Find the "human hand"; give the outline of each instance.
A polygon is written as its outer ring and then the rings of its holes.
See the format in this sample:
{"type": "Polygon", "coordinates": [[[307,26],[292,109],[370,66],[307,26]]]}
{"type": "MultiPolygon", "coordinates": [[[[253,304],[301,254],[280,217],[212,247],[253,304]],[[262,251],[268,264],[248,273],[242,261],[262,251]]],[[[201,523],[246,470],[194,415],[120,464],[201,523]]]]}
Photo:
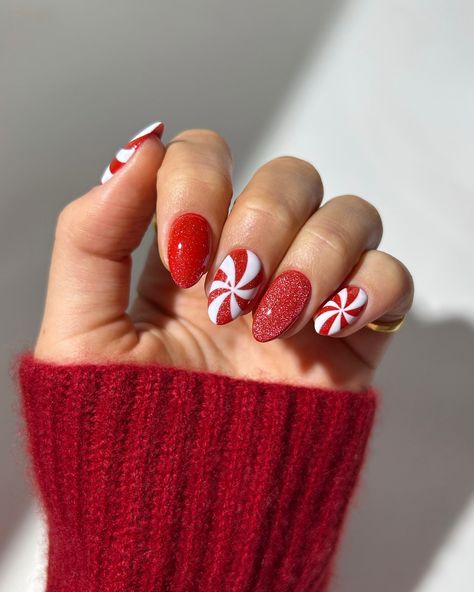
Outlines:
{"type": "Polygon", "coordinates": [[[389,254],[377,250],[383,229],[378,211],[366,201],[356,196],[335,197],[321,206],[323,187],[318,173],[311,164],[293,157],[277,158],[260,167],[227,214],[232,195],[232,166],[229,148],[221,137],[210,130],[188,130],[175,137],[165,149],[160,140],[161,125],[132,141],[118,158],[129,161],[114,174],[106,173],[105,182],[69,204],[59,215],[44,316],[34,353],[37,358],[62,363],[111,361],[160,364],[220,373],[238,377],[340,389],[366,389],[392,336],[366,329],[368,321],[398,319],[407,313],[413,300],[413,282],[405,266],[389,254]],[[131,255],[141,240],[156,210],[158,243],[152,245],[133,303],[129,309],[131,255]],[[347,298],[345,314],[320,309],[341,289],[340,298],[347,298]],[[352,322],[331,336],[323,335],[338,328],[339,318],[352,322]],[[224,260],[224,267],[212,282],[224,260]]]}

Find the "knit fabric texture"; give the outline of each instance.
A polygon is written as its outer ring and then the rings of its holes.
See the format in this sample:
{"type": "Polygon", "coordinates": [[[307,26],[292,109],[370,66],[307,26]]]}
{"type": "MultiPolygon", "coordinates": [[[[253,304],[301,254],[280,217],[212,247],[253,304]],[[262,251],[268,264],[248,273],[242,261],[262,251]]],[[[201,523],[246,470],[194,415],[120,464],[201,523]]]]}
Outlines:
{"type": "Polygon", "coordinates": [[[374,415],[376,395],[372,389],[359,393],[255,381],[156,365],[106,364],[53,365],[35,360],[31,355],[24,355],[19,368],[22,408],[34,479],[46,518],[48,533],[47,592],[318,592],[326,589],[342,521],[359,472],[374,415]]]}

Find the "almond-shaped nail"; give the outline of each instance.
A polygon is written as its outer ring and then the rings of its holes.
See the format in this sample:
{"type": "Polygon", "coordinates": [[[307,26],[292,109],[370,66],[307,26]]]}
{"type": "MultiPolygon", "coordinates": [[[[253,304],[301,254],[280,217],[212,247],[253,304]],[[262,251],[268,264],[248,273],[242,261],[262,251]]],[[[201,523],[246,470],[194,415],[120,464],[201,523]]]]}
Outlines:
{"type": "Polygon", "coordinates": [[[164,124],[161,122],[154,122],[142,130],[125,144],[116,154],[114,158],[105,170],[101,178],[101,183],[103,184],[109,180],[115,173],[127,163],[142,143],[148,138],[153,135],[155,135],[161,139],[164,129],[164,124]]]}
{"type": "Polygon", "coordinates": [[[279,337],[293,325],[303,311],[311,296],[311,284],[308,278],[298,270],[288,270],[276,277],[264,294],[260,301],[254,314],[252,330],[254,336],[257,341],[266,342],[279,337]]]}
{"type": "Polygon", "coordinates": [[[188,288],[196,284],[206,271],[209,261],[212,237],[210,226],[203,216],[195,213],[185,213],[178,217],[173,223],[170,230],[168,242],[168,258],[170,273],[175,283],[182,288],[188,288]]]}
{"type": "Polygon", "coordinates": [[[261,261],[257,255],[248,249],[233,249],[225,258],[217,270],[210,288],[208,300],[208,314],[211,321],[219,326],[230,322],[250,310],[263,280],[263,267],[261,261]]]}
{"type": "Polygon", "coordinates": [[[323,304],[317,312],[314,319],[314,326],[317,333],[324,336],[330,336],[339,332],[356,321],[363,311],[367,303],[368,299],[367,293],[361,288],[354,286],[346,286],[340,290],[330,299],[323,304]]]}

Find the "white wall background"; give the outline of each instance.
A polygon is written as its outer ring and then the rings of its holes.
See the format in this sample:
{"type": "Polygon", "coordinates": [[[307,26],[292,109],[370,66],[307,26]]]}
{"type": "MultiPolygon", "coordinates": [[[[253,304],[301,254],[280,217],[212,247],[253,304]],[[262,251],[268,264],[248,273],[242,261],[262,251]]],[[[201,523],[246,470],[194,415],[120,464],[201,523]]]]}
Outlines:
{"type": "Polygon", "coordinates": [[[2,0],[0,7],[0,258],[1,262],[0,535],[0,592],[40,592],[44,535],[37,509],[31,505],[16,417],[16,395],[7,370],[13,353],[31,345],[40,318],[54,219],[61,206],[93,185],[116,148],[139,128],[157,117],[168,123],[168,138],[184,127],[214,127],[228,139],[235,151],[238,186],[266,159],[289,152],[315,162],[323,177],[327,196],[348,192],[360,194],[380,208],[386,226],[382,247],[406,262],[418,284],[414,311],[376,376],[384,398],[366,467],[342,545],[333,592],[472,592],[474,584],[474,388],[473,176],[474,98],[474,4],[469,0],[244,0],[161,1],[99,0],[2,0]]]}

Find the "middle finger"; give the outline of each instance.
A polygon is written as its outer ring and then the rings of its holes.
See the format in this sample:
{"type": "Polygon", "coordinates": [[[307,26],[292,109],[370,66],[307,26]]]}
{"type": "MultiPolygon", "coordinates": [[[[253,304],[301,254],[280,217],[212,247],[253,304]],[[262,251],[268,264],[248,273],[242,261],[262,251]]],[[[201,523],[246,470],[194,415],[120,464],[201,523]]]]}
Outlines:
{"type": "Polygon", "coordinates": [[[313,166],[305,161],[291,157],[280,157],[271,161],[260,168],[238,198],[224,226],[214,262],[208,275],[208,313],[212,322],[219,325],[227,323],[251,310],[265,282],[272,274],[300,229],[320,204],[323,193],[322,183],[319,174],[313,166]]]}

